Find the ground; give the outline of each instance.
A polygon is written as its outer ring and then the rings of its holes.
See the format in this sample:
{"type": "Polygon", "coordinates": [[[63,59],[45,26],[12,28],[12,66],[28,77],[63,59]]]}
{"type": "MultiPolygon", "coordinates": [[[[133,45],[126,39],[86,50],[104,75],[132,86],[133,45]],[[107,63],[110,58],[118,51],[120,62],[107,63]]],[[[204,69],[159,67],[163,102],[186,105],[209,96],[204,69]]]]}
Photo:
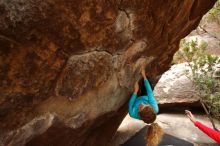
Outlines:
{"type": "MultiPolygon", "coordinates": [[[[166,136],[165,134],[166,141],[169,137],[171,141],[173,140],[175,144],[176,139],[183,140],[186,142],[192,143],[196,146],[208,146],[206,145],[212,146],[217,145],[212,139],[208,137],[192,124],[188,118],[183,114],[177,113],[163,113],[158,115],[156,122],[161,126],[166,134],[166,136]]],[[[121,145],[127,142],[132,142],[132,137],[139,137],[139,140],[143,141],[142,137],[140,140],[141,132],[143,137],[144,133],[144,127],[147,125],[141,121],[132,118],[128,115],[127,115],[120,126],[111,144],[109,145],[114,146],[116,146],[121,145]]],[[[210,127],[211,127],[211,124],[208,119],[204,114],[195,114],[196,119],[201,122],[210,127]]],[[[219,122],[218,124],[216,120],[215,122],[217,125],[217,127],[220,127],[219,122]]]]}

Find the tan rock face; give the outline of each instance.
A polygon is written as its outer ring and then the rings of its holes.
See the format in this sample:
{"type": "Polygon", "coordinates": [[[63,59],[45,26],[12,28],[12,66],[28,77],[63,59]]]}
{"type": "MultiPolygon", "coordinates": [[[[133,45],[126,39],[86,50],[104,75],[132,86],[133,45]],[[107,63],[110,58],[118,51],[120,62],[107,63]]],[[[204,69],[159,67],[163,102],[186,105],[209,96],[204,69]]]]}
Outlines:
{"type": "Polygon", "coordinates": [[[201,18],[214,4],[216,0],[202,0],[198,1],[178,0],[171,1],[151,0],[115,0],[111,1],[65,0],[42,1],[38,0],[14,0],[10,1],[2,0],[0,4],[0,99],[0,145],[97,145],[104,145],[110,140],[126,113],[127,107],[126,103],[132,91],[134,80],[139,78],[138,73],[141,65],[145,66],[154,86],[161,74],[168,69],[174,53],[178,48],[179,40],[196,28],[201,18]]]}
{"type": "Polygon", "coordinates": [[[187,63],[180,63],[182,64],[177,64],[172,66],[168,71],[163,74],[154,89],[154,94],[158,102],[159,106],[161,109],[169,107],[170,108],[180,107],[185,105],[186,106],[200,106],[199,102],[199,98],[197,94],[196,95],[196,90],[194,86],[193,85],[191,72],[188,74],[186,74],[186,70],[190,70],[190,68],[187,63]]]}

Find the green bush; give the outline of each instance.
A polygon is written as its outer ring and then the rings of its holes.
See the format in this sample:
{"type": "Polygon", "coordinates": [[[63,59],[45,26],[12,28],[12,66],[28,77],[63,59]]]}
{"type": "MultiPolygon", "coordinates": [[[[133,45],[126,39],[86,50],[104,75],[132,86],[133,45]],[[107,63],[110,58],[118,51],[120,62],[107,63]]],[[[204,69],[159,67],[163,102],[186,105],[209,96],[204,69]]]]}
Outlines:
{"type": "Polygon", "coordinates": [[[193,41],[187,41],[183,39],[180,44],[180,49],[178,52],[179,56],[180,56],[187,62],[191,69],[187,71],[188,74],[191,70],[192,76],[192,80],[199,96],[208,108],[211,115],[220,120],[220,93],[219,88],[220,82],[218,78],[217,77],[220,73],[220,71],[215,71],[217,70],[216,66],[220,63],[220,59],[218,56],[212,55],[206,53],[206,49],[208,45],[206,42],[202,42],[199,44],[197,40],[193,41]]]}

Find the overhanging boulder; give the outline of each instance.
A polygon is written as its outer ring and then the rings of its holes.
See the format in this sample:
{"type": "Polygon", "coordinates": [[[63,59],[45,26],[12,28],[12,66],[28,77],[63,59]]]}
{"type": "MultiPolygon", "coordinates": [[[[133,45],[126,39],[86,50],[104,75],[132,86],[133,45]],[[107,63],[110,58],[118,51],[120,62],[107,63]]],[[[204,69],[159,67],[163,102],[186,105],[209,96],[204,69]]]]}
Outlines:
{"type": "Polygon", "coordinates": [[[179,41],[197,27],[201,18],[214,4],[216,0],[175,0],[171,1],[151,0],[114,0],[110,1],[104,0],[99,1],[79,0],[28,0],[0,0],[0,104],[0,145],[8,146],[21,145],[86,145],[101,146],[106,144],[114,134],[127,111],[127,102],[130,97],[135,79],[139,74],[140,65],[145,65],[151,81],[155,85],[162,73],[168,70],[174,54],[178,49],[179,41]]]}

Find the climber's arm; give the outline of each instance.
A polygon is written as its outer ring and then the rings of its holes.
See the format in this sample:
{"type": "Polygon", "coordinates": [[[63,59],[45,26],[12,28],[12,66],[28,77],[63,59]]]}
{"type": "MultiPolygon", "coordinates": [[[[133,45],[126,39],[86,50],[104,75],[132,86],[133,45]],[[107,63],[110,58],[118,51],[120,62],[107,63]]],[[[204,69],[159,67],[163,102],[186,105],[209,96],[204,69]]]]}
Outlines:
{"type": "Polygon", "coordinates": [[[152,106],[154,110],[157,114],[159,111],[158,104],[155,98],[150,84],[146,76],[145,70],[143,68],[141,72],[144,79],[144,85],[146,89],[147,93],[148,101],[151,106],[151,108],[152,106]]]}
{"type": "Polygon", "coordinates": [[[153,92],[150,84],[146,76],[146,74],[144,68],[142,68],[141,73],[144,79],[144,85],[147,92],[148,97],[149,96],[153,95],[153,92]]]}
{"type": "Polygon", "coordinates": [[[129,101],[128,108],[128,112],[131,117],[135,118],[134,105],[137,95],[138,94],[134,92],[131,97],[129,101]]]}
{"type": "Polygon", "coordinates": [[[137,81],[136,80],[134,87],[134,91],[129,101],[128,108],[129,115],[134,118],[136,118],[135,115],[136,114],[134,110],[134,106],[137,95],[138,89],[139,91],[139,86],[137,81]]]}

